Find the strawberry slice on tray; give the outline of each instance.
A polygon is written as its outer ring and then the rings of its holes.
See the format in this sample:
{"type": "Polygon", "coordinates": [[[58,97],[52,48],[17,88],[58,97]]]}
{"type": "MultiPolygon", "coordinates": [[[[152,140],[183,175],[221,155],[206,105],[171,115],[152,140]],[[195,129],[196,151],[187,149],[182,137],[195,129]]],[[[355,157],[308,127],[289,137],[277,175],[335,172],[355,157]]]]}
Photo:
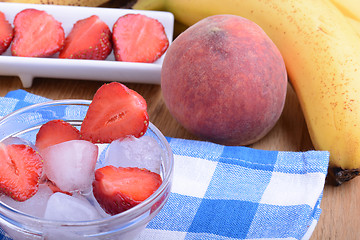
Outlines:
{"type": "Polygon", "coordinates": [[[21,144],[17,144],[7,145],[0,143],[0,192],[5,194],[17,201],[25,201],[34,195],[38,190],[39,182],[43,169],[43,161],[41,157],[34,149],[27,145],[21,144]]]}
{"type": "Polygon", "coordinates": [[[63,47],[65,36],[64,30],[61,23],[58,21],[51,15],[44,11],[30,8],[21,11],[15,16],[14,23],[14,36],[13,43],[11,47],[12,56],[31,57],[49,57],[55,54],[63,47]]]}
{"type": "Polygon", "coordinates": [[[106,23],[101,20],[97,15],[93,15],[89,17],[78,21],[74,25],[71,31],[65,40],[64,48],[60,51],[59,58],[83,59],[104,60],[112,52],[111,35],[111,31],[106,23]]]}
{"type": "Polygon", "coordinates": [[[109,143],[115,140],[130,136],[140,137],[145,134],[149,124],[149,119],[147,111],[147,105],[145,99],[135,91],[118,82],[110,82],[112,83],[102,85],[95,94],[81,126],[80,132],[82,139],[90,141],[94,143],[109,143]]]}
{"type": "Polygon", "coordinates": [[[117,61],[134,62],[143,62],[152,63],[162,56],[168,48],[169,44],[163,25],[157,20],[141,14],[126,14],[126,15],[119,17],[113,26],[113,45],[115,58],[117,61]]]}
{"type": "Polygon", "coordinates": [[[93,190],[94,196],[102,208],[109,214],[114,215],[130,209],[143,201],[153,194],[158,189],[162,182],[160,175],[149,170],[132,167],[125,168],[121,167],[115,167],[110,165],[97,169],[95,173],[95,179],[93,182],[93,190]]]}
{"type": "Polygon", "coordinates": [[[6,51],[10,45],[12,41],[13,37],[13,29],[11,25],[7,20],[4,13],[2,12],[0,12],[0,55],[6,51]]]}

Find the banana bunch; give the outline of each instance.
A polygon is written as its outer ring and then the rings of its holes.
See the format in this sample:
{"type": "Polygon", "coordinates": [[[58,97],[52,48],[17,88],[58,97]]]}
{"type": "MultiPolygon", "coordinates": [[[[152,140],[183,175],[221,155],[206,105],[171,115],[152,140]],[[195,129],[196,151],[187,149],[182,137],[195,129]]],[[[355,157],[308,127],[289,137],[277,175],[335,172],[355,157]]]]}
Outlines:
{"type": "Polygon", "coordinates": [[[360,2],[355,0],[330,0],[343,14],[344,16],[347,20],[352,26],[359,36],[360,36],[360,2]]]}
{"type": "Polygon", "coordinates": [[[330,155],[329,172],[338,185],[359,175],[360,167],[360,6],[357,0],[276,0],[272,1],[254,0],[221,0],[138,0],[133,7],[135,9],[164,10],[172,12],[178,22],[189,26],[210,15],[223,14],[230,14],[239,15],[255,22],[267,33],[282,53],[287,69],[290,81],[298,97],[308,128],[311,139],[315,149],[329,151],[330,155]]]}
{"type": "Polygon", "coordinates": [[[96,7],[101,5],[105,3],[111,1],[109,0],[2,0],[1,2],[6,2],[21,3],[40,4],[47,4],[62,5],[81,6],[96,7]]]}

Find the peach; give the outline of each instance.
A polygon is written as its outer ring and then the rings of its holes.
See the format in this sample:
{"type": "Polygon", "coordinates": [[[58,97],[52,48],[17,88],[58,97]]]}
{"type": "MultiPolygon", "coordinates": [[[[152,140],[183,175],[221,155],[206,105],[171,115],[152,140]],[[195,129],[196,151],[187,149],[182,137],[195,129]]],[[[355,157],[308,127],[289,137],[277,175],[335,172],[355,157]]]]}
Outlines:
{"type": "Polygon", "coordinates": [[[249,145],[264,137],[275,125],[282,113],[285,101],[287,86],[287,74],[283,58],[275,45],[262,29],[255,23],[242,17],[233,15],[215,15],[202,20],[187,29],[177,37],[169,47],[164,59],[161,74],[161,85],[164,101],[172,116],[185,128],[194,135],[205,140],[226,145],[249,145]]]}

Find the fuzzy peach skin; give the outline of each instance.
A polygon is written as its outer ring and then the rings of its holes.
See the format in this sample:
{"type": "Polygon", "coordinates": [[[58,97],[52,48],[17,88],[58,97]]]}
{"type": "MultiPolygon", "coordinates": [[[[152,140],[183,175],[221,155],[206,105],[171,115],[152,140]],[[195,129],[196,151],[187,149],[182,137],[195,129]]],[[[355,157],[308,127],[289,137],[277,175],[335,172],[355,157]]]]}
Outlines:
{"type": "Polygon", "coordinates": [[[204,19],[198,22],[179,35],[170,46],[164,59],[161,75],[161,85],[164,101],[172,116],[188,131],[202,139],[225,145],[248,145],[257,141],[266,135],[274,126],[282,113],[285,101],[287,86],[287,74],[283,58],[275,45],[260,27],[253,22],[239,16],[231,15],[216,15],[204,19]]]}

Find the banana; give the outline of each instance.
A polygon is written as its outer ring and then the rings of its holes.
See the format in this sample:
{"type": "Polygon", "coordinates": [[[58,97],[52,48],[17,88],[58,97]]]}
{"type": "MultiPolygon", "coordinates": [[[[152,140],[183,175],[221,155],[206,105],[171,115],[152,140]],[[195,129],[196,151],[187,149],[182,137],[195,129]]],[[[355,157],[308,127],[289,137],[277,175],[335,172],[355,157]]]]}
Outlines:
{"type": "Polygon", "coordinates": [[[360,21],[360,2],[357,0],[330,0],[344,15],[355,20],[360,21]]]}
{"type": "Polygon", "coordinates": [[[173,13],[177,21],[189,26],[210,15],[223,14],[232,14],[239,15],[255,22],[265,31],[277,46],[282,54],[287,68],[290,82],[297,95],[305,118],[310,136],[315,149],[330,152],[329,175],[335,180],[338,185],[359,175],[360,167],[360,52],[360,38],[356,33],[342,13],[328,0],[276,0],[272,1],[254,0],[221,0],[138,0],[133,9],[139,9],[148,6],[157,6],[157,10],[165,10],[173,13]]]}
{"type": "Polygon", "coordinates": [[[82,6],[95,7],[99,6],[105,3],[111,1],[109,0],[2,0],[1,2],[6,2],[21,3],[40,4],[46,4],[63,5],[82,6]]]}
{"type": "Polygon", "coordinates": [[[134,9],[145,10],[158,10],[156,11],[166,10],[170,10],[166,8],[166,2],[169,0],[136,0],[131,7],[134,9]]]}
{"type": "Polygon", "coordinates": [[[346,17],[346,18],[350,24],[352,26],[359,36],[360,38],[360,21],[358,21],[352,18],[346,17]]]}
{"type": "Polygon", "coordinates": [[[357,0],[330,0],[343,14],[350,24],[354,29],[360,37],[360,2],[357,0]]]}

